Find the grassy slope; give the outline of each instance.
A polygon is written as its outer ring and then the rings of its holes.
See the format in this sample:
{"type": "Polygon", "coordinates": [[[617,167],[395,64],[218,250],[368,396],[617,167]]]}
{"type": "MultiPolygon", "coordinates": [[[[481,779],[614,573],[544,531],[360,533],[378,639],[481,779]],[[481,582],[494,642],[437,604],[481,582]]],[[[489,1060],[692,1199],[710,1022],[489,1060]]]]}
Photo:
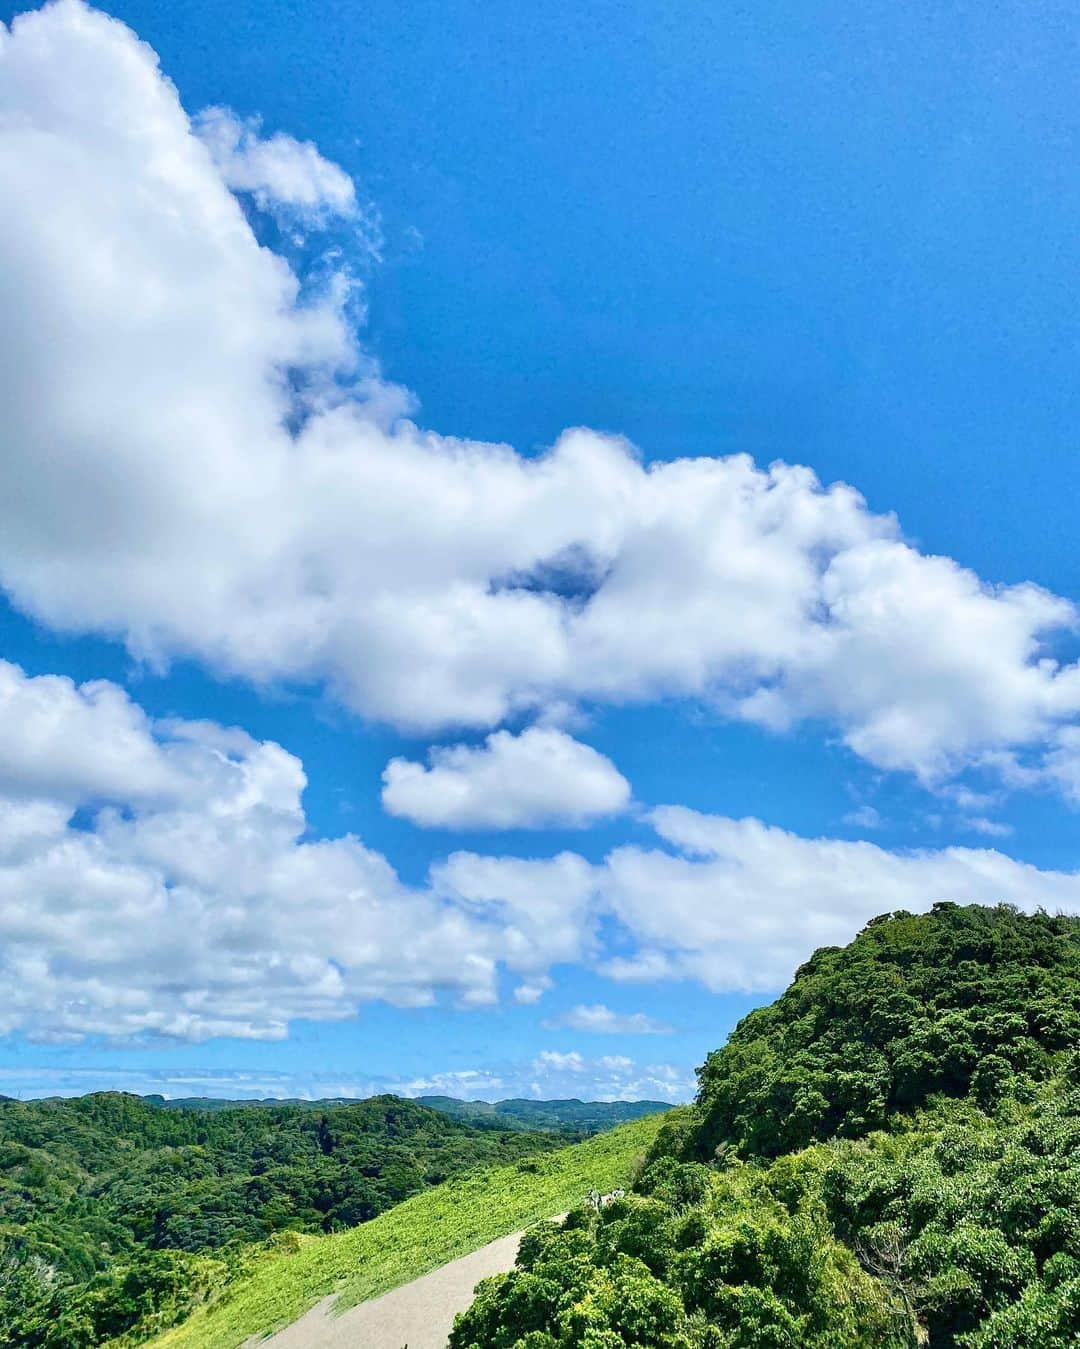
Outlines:
{"type": "Polygon", "coordinates": [[[290,1254],[272,1254],[221,1298],[196,1312],[188,1321],[151,1342],[152,1349],[237,1349],[248,1336],[264,1334],[291,1322],[327,1293],[340,1292],[339,1306],[348,1307],[396,1287],[500,1237],[579,1204],[590,1189],[608,1190],[626,1184],[634,1167],[653,1140],[666,1116],[657,1113],[560,1150],[505,1167],[477,1170],[405,1201],[369,1222],[336,1235],[300,1238],[299,1249],[290,1254]]]}

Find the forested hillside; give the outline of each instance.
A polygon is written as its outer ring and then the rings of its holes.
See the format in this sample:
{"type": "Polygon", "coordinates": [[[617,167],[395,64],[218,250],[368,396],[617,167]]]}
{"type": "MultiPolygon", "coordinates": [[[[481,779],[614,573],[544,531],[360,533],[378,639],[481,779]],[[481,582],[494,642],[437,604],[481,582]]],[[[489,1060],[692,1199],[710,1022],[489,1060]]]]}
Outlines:
{"type": "Polygon", "coordinates": [[[701,1071],[698,1102],[666,1123],[632,1194],[596,1212],[584,1208],[523,1242],[518,1272],[488,1281],[455,1330],[452,1349],[615,1349],[636,1344],[668,1349],[882,1349],[1047,1349],[1080,1344],[1080,946],[1080,919],[942,904],[926,915],[892,914],[872,922],[849,947],[818,950],[777,1003],[749,1015],[701,1071]]]}
{"type": "Polygon", "coordinates": [[[525,1130],[555,1130],[571,1136],[587,1136],[653,1114],[671,1110],[671,1103],[652,1101],[583,1102],[577,1099],[542,1101],[520,1098],[509,1099],[493,1103],[478,1101],[465,1101],[443,1096],[418,1097],[421,1103],[450,1115],[477,1123],[491,1122],[499,1126],[525,1130]]]}
{"type": "Polygon", "coordinates": [[[256,1244],[283,1232],[329,1232],[364,1222],[393,1204],[478,1164],[508,1162],[557,1145],[559,1136],[472,1125],[395,1096],[317,1110],[288,1106],[206,1112],[168,1109],[134,1096],[105,1093],[71,1100],[0,1103],[0,1345],[82,1349],[137,1328],[140,1332],[167,1324],[242,1267],[256,1244]]]}
{"type": "MultiPolygon", "coordinates": [[[[655,1101],[584,1101],[574,1098],[560,1100],[508,1099],[492,1103],[439,1095],[415,1097],[418,1103],[440,1112],[475,1124],[524,1130],[555,1130],[569,1138],[586,1136],[655,1113],[661,1113],[671,1109],[670,1103],[655,1101]]],[[[216,1112],[232,1109],[256,1109],[294,1106],[299,1109],[318,1110],[356,1103],[346,1098],[333,1098],[322,1100],[224,1100],[202,1097],[168,1099],[157,1095],[141,1098],[148,1102],[168,1109],[216,1112]]]]}

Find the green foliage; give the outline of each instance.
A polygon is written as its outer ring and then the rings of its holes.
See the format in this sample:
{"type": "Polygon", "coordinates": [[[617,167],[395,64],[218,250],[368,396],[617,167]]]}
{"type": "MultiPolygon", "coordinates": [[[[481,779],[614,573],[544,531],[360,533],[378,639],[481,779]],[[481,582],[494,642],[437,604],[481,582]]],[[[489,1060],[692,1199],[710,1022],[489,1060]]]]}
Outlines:
{"type": "Polygon", "coordinates": [[[133,1343],[185,1316],[236,1273],[242,1248],[282,1231],[331,1232],[369,1220],[393,1204],[480,1163],[520,1160],[557,1145],[554,1136],[477,1126],[389,1096],[320,1110],[289,1106],[202,1112],[169,1109],[137,1097],[106,1093],[70,1100],[0,1103],[0,1346],[82,1349],[124,1336],[133,1343]]]}
{"type": "Polygon", "coordinates": [[[607,1348],[644,1344],[663,1349],[837,1349],[861,1345],[901,1346],[895,1330],[902,1318],[895,1299],[860,1268],[853,1256],[832,1234],[823,1206],[804,1185],[791,1208],[774,1193],[791,1182],[786,1175],[775,1188],[767,1174],[745,1167],[717,1173],[702,1166],[663,1159],[646,1171],[636,1192],[595,1212],[579,1208],[560,1228],[550,1224],[523,1242],[516,1271],[485,1281],[474,1306],[457,1320],[450,1349],[523,1349],[534,1342],[566,1349],[588,1342],[607,1348]]]}
{"type": "Polygon", "coordinates": [[[508,1166],[478,1169],[417,1195],[357,1228],[327,1236],[297,1237],[294,1251],[270,1253],[183,1323],[152,1342],[155,1349],[236,1349],[249,1339],[290,1323],[327,1294],[338,1293],[338,1307],[348,1307],[391,1289],[505,1235],[572,1208],[593,1188],[606,1192],[629,1184],[664,1117],[652,1115],[591,1138],[508,1166]]]}
{"type": "Polygon", "coordinates": [[[701,1343],[676,1292],[652,1274],[643,1262],[616,1249],[604,1251],[602,1260],[583,1229],[552,1229],[547,1235],[538,1234],[523,1248],[519,1271],[483,1281],[472,1309],[460,1318],[450,1339],[451,1349],[508,1349],[525,1342],[531,1347],[591,1345],[598,1349],[620,1349],[627,1345],[653,1345],[660,1349],[685,1349],[701,1343]]]}
{"type": "Polygon", "coordinates": [[[1080,1030],[1080,920],[942,904],[927,915],[894,914],[871,923],[848,948],[819,950],[775,1004],[750,1014],[701,1070],[698,1102],[664,1121],[634,1193],[595,1214],[584,1210],[522,1244],[517,1271],[488,1282],[455,1327],[452,1349],[613,1349],[632,1344],[701,1349],[968,1349],[1041,1349],[1080,1344],[1080,1057],[1071,1049],[1080,1030]]]}
{"type": "Polygon", "coordinates": [[[1012,909],[939,904],[927,915],[894,914],[873,921],[849,947],[820,949],[797,973],[794,982],[778,1001],[745,1017],[722,1049],[710,1055],[700,1074],[700,1126],[693,1140],[696,1156],[705,1161],[719,1142],[735,1143],[745,1154],[772,1157],[833,1136],[857,1137],[886,1126],[893,1115],[919,1107],[934,1095],[964,1096],[973,1086],[986,1106],[1019,1084],[1045,1078],[1056,1054],[1080,1036],[1080,921],[1073,918],[1021,914],[1012,909]]]}
{"type": "Polygon", "coordinates": [[[834,1145],[821,1190],[837,1233],[861,1254],[865,1263],[917,1305],[930,1331],[931,1343],[973,1349],[1018,1349],[1027,1344],[1071,1344],[1080,1334],[1080,1306],[1075,1285],[1080,1269],[1080,1092],[1052,1082],[1043,1088],[1035,1102],[988,1117],[969,1104],[943,1104],[924,1114],[901,1136],[871,1138],[860,1144],[834,1145]],[[1037,1339],[1038,1326],[1058,1326],[1060,1338],[1037,1339]]]}
{"type": "MultiPolygon", "coordinates": [[[[439,1095],[416,1097],[417,1103],[474,1124],[500,1129],[511,1128],[526,1131],[554,1130],[570,1139],[584,1137],[656,1113],[664,1113],[670,1109],[669,1103],[654,1101],[584,1102],[576,1098],[542,1101],[520,1098],[513,1098],[491,1103],[439,1095]]],[[[351,1103],[343,1098],[334,1098],[318,1101],[297,1100],[283,1101],[246,1099],[233,1101],[200,1097],[167,1100],[159,1095],[141,1098],[162,1107],[211,1113],[224,1110],[280,1108],[285,1105],[307,1110],[322,1110],[351,1103]]]]}
{"type": "Polygon", "coordinates": [[[226,1278],[227,1266],[223,1261],[178,1251],[137,1251],[78,1285],[57,1277],[54,1269],[38,1257],[28,1255],[25,1248],[13,1243],[9,1245],[0,1270],[0,1346],[39,1346],[43,1349],[89,1349],[107,1342],[117,1345],[139,1344],[148,1336],[184,1317],[226,1278]]]}

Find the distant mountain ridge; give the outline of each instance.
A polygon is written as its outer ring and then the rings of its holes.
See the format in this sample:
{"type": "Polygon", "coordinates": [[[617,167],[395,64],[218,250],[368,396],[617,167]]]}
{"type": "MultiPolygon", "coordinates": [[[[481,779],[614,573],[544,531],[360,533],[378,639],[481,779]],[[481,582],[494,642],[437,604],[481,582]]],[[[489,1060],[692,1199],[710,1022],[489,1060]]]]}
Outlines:
{"type": "MultiPolygon", "coordinates": [[[[440,1095],[406,1098],[444,1114],[476,1125],[525,1131],[550,1130],[588,1135],[653,1114],[671,1110],[671,1103],[649,1100],[632,1101],[589,1102],[574,1098],[543,1101],[526,1098],[511,1098],[493,1103],[479,1100],[468,1100],[440,1095]]],[[[288,1107],[318,1109],[356,1105],[361,1098],[287,1099],[274,1098],[231,1100],[203,1097],[168,1099],[156,1093],[141,1098],[155,1107],[181,1110],[215,1112],[228,1109],[288,1107]]]]}
{"type": "Polygon", "coordinates": [[[522,1130],[571,1129],[587,1133],[593,1133],[671,1109],[671,1103],[647,1100],[634,1101],[586,1102],[576,1098],[542,1101],[525,1098],[511,1098],[497,1102],[467,1101],[445,1096],[425,1096],[417,1098],[418,1102],[441,1112],[479,1124],[489,1120],[503,1126],[522,1130]]]}

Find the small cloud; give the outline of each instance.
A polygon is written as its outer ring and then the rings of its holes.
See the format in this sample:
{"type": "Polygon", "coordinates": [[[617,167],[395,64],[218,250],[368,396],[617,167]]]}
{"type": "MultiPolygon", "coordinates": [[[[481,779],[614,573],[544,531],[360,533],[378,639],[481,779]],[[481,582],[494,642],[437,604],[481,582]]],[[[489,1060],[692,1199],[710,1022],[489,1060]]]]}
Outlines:
{"type": "Polygon", "coordinates": [[[585,1058],[577,1051],[564,1052],[548,1050],[544,1050],[539,1053],[534,1061],[533,1067],[537,1072],[555,1070],[563,1072],[580,1072],[585,1070],[585,1058]]]}
{"type": "Polygon", "coordinates": [[[677,972],[670,958],[664,953],[654,950],[642,950],[629,957],[617,956],[602,963],[599,968],[599,973],[617,982],[632,983],[645,983],[677,977],[677,972]]]}
{"type": "Polygon", "coordinates": [[[324,226],[332,219],[350,220],[360,228],[372,253],[377,256],[382,242],[378,214],[370,207],[360,208],[352,178],[341,167],[321,155],[315,145],[279,132],[263,138],[259,118],[241,118],[226,107],[211,107],[203,110],[193,121],[193,129],[208,150],[225,185],[234,192],[249,194],[257,207],[278,217],[281,223],[292,222],[314,227],[324,226]]]}
{"type": "Polygon", "coordinates": [[[867,829],[880,829],[885,823],[879,811],[871,805],[863,805],[847,813],[843,818],[844,822],[855,827],[867,829]]]}
{"type": "Polygon", "coordinates": [[[603,1004],[589,1005],[578,1005],[560,1017],[543,1022],[546,1029],[567,1029],[596,1034],[629,1034],[652,1035],[673,1033],[674,1028],[641,1012],[625,1014],[617,1013],[603,1004]]]}
{"type": "Polygon", "coordinates": [[[402,758],[391,759],[384,771],[382,801],[387,812],[424,827],[509,829],[538,827],[555,823],[577,826],[624,811],[630,802],[630,785],[608,758],[557,728],[534,726],[516,735],[504,730],[490,734],[482,744],[433,748],[428,754],[429,766],[402,758]]]}
{"type": "Polygon", "coordinates": [[[970,817],[962,821],[963,826],[972,831],[991,837],[1008,837],[1014,832],[1010,825],[992,820],[984,817],[970,817]]]}
{"type": "Polygon", "coordinates": [[[516,987],[513,991],[514,1000],[518,1003],[524,1005],[532,1005],[538,1002],[542,997],[552,986],[552,980],[546,976],[524,982],[516,987]]]}
{"type": "Polygon", "coordinates": [[[1000,793],[978,792],[962,784],[947,785],[938,790],[940,795],[950,800],[959,808],[966,811],[981,811],[992,805],[999,799],[1000,793]]]}

